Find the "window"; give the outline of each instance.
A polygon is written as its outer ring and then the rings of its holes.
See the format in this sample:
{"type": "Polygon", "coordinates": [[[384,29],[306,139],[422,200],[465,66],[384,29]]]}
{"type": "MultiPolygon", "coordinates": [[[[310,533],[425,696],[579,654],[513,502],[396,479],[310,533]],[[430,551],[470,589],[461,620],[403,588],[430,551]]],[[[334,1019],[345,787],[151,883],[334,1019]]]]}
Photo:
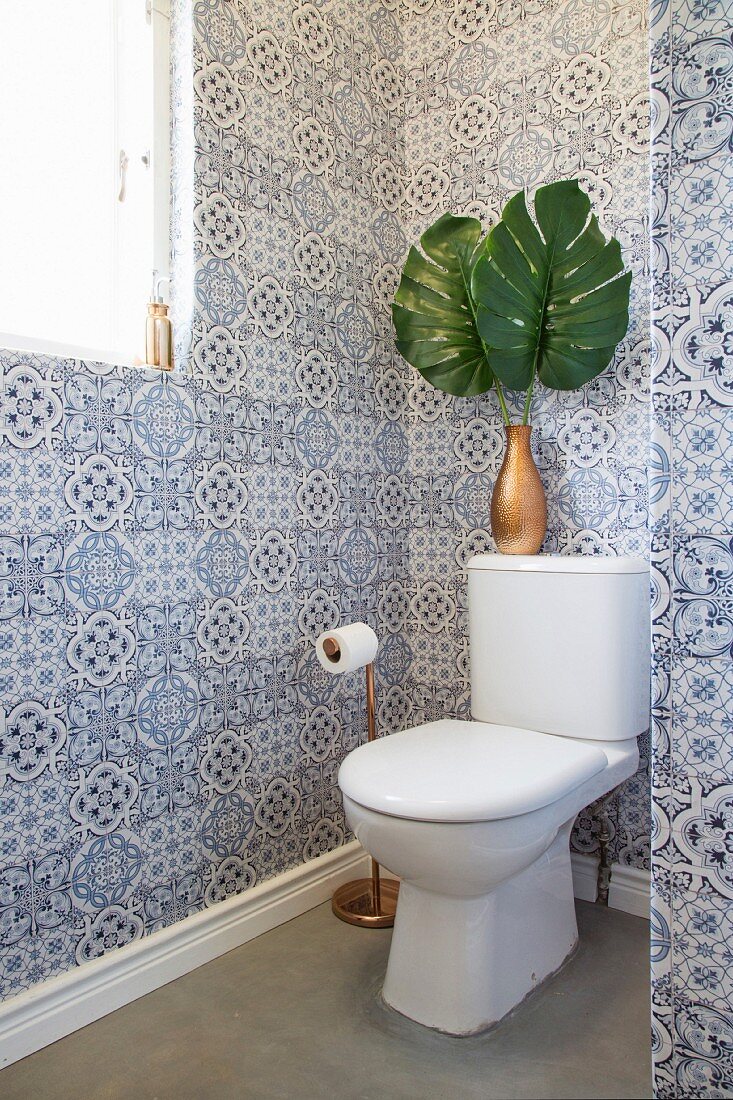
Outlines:
{"type": "Polygon", "coordinates": [[[144,317],[154,269],[167,274],[169,186],[168,109],[168,0],[0,0],[0,39],[4,47],[0,71],[0,346],[130,363],[143,349],[144,317]]]}

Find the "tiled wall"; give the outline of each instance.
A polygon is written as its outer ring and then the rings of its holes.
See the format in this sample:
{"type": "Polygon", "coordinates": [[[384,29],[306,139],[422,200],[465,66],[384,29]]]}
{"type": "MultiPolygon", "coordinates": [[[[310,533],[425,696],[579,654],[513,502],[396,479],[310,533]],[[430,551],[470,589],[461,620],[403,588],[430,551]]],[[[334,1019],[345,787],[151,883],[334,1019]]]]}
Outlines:
{"type": "Polygon", "coordinates": [[[654,330],[653,414],[654,420],[653,508],[655,695],[653,753],[654,846],[653,982],[656,1090],[662,1097],[721,1097],[733,1095],[733,976],[731,949],[733,898],[733,760],[731,736],[733,729],[733,492],[732,487],[733,401],[733,43],[729,5],[721,0],[676,0],[653,6],[652,46],[654,186],[653,202],[654,330]]]}
{"type": "Polygon", "coordinates": [[[192,332],[192,353],[177,376],[1,354],[3,393],[0,445],[0,995],[5,996],[120,946],[343,843],[345,830],[336,778],[339,762],[363,733],[362,676],[328,677],[315,660],[313,642],[321,630],[343,620],[368,619],[380,633],[380,718],[384,728],[398,728],[407,712],[405,623],[414,615],[407,591],[405,371],[393,349],[387,304],[403,245],[398,222],[372,189],[372,173],[398,139],[380,80],[397,26],[387,11],[334,6],[326,19],[313,4],[245,5],[175,3],[175,228],[179,349],[192,332]],[[191,260],[194,309],[185,317],[189,289],[181,274],[191,260]]]}
{"type": "MultiPolygon", "coordinates": [[[[602,0],[535,0],[485,4],[461,0],[455,4],[427,3],[404,8],[402,77],[406,156],[401,208],[404,231],[411,244],[443,208],[472,213],[490,227],[514,191],[577,175],[591,195],[606,232],[617,235],[634,274],[630,328],[611,369],[590,386],[573,393],[538,392],[532,406],[537,456],[548,497],[549,521],[545,552],[648,555],[649,342],[648,237],[649,140],[648,35],[645,3],[612,4],[602,0]]],[[[468,704],[466,601],[461,567],[474,552],[494,548],[488,533],[491,488],[503,456],[503,431],[495,398],[455,401],[412,378],[408,393],[410,483],[420,504],[410,530],[412,591],[431,593],[436,617],[421,616],[411,632],[414,715],[421,717],[468,704]]],[[[639,867],[649,867],[649,807],[648,740],[641,740],[642,766],[611,807],[613,859],[639,867]]],[[[573,847],[586,853],[598,850],[593,817],[583,814],[573,835],[573,847]]]]}
{"type": "MultiPolygon", "coordinates": [[[[417,8],[280,2],[264,7],[221,0],[176,0],[174,44],[176,318],[183,373],[175,377],[7,354],[0,358],[4,388],[0,448],[0,666],[4,707],[0,734],[0,994],[4,996],[131,941],[343,842],[345,831],[336,782],[338,763],[362,733],[361,678],[328,678],[314,660],[312,641],[323,627],[357,618],[370,621],[380,633],[380,722],[385,730],[468,708],[465,597],[459,572],[471,552],[490,547],[487,505],[502,446],[493,400],[451,401],[417,380],[393,349],[389,306],[408,244],[441,207],[471,208],[490,221],[512,189],[578,172],[636,268],[633,325],[614,371],[581,394],[538,398],[539,455],[552,503],[548,548],[565,552],[646,553],[645,133],[643,7],[631,4],[559,2],[422,4],[417,8]]],[[[648,839],[643,775],[628,786],[617,811],[616,857],[644,865],[648,839]]],[[[575,844],[593,850],[590,821],[583,818],[575,844]]]]}

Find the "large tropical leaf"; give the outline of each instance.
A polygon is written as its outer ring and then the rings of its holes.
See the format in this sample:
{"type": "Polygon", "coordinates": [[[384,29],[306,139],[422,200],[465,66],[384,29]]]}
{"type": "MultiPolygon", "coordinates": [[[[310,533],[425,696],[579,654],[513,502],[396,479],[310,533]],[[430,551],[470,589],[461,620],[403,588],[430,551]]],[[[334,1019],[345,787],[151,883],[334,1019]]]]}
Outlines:
{"type": "Polygon", "coordinates": [[[481,226],[477,219],[444,213],[421,237],[422,253],[414,247],[410,249],[392,309],[399,353],[435,387],[453,395],[470,396],[485,392],[492,387],[494,378],[476,327],[470,293],[471,279],[475,263],[480,252],[481,226]]]}
{"type": "Polygon", "coordinates": [[[615,238],[607,242],[590,210],[590,200],[573,179],[547,185],[536,192],[534,206],[536,225],[528,211],[523,190],[506,204],[500,221],[489,234],[483,254],[474,265],[471,292],[476,305],[477,324],[496,377],[510,389],[526,390],[532,383],[536,370],[545,386],[561,390],[578,388],[601,372],[611,360],[617,344],[627,332],[631,273],[624,271],[620,245],[615,238]]]}

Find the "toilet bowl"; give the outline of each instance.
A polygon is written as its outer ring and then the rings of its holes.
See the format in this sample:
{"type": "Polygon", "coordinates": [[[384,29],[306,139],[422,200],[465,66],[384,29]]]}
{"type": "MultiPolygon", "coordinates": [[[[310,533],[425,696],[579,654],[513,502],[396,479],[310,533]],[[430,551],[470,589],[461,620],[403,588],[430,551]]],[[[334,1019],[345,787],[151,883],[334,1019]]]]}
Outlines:
{"type": "Polygon", "coordinates": [[[386,1004],[419,1023],[454,1035],[472,1034],[494,1025],[566,960],[578,941],[568,838],[577,813],[636,772],[638,764],[637,734],[645,730],[648,710],[648,572],[645,563],[632,559],[589,559],[475,558],[468,568],[473,721],[440,720],[380,739],[350,753],[338,773],[347,819],[359,842],[377,861],[402,880],[383,994],[386,1004]],[[530,724],[505,721],[510,714],[537,719],[530,724]],[[546,665],[534,676],[533,659],[546,665]],[[538,698],[537,680],[546,694],[538,698]],[[494,710],[502,721],[488,718],[494,710]]]}
{"type": "Polygon", "coordinates": [[[636,739],[613,743],[571,741],[546,734],[484,723],[443,720],[405,731],[356,750],[346,760],[339,775],[347,818],[359,842],[402,882],[383,996],[388,1005],[427,1026],[455,1034],[471,1034],[497,1022],[563,962],[577,942],[568,837],[576,813],[637,771],[638,753],[636,739]]]}

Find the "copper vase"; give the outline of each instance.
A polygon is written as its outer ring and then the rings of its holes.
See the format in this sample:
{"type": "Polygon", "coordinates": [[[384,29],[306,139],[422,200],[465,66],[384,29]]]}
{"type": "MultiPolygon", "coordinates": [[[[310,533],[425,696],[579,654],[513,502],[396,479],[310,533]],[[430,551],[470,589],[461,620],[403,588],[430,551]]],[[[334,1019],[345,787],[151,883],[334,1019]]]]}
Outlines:
{"type": "Polygon", "coordinates": [[[536,466],[533,459],[530,446],[532,429],[531,425],[505,425],[506,451],[493,491],[491,503],[491,529],[498,551],[503,554],[533,555],[538,553],[546,532],[547,520],[545,492],[536,466]]]}

